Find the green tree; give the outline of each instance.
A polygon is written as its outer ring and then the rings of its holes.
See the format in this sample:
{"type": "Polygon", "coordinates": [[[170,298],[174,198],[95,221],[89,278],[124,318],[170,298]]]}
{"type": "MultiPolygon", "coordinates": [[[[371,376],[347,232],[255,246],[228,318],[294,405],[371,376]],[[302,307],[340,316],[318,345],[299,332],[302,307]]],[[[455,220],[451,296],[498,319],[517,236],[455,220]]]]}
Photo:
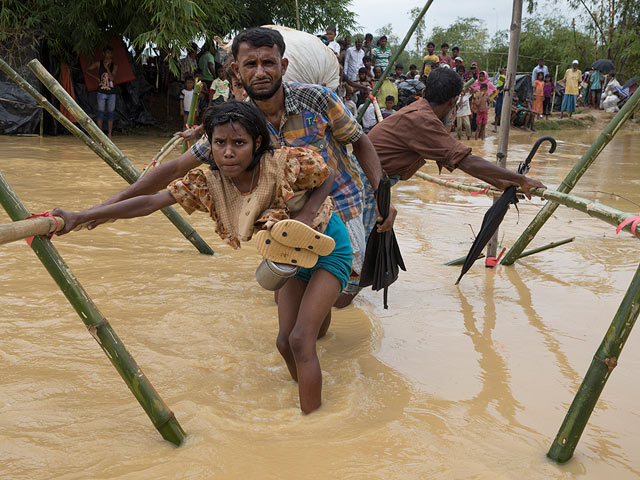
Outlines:
{"type": "MultiPolygon", "coordinates": [[[[278,24],[292,27],[296,25],[295,2],[278,0],[143,0],[133,1],[111,0],[3,0],[0,15],[0,43],[11,48],[11,44],[19,44],[25,32],[29,32],[38,40],[46,40],[53,54],[69,59],[79,53],[90,54],[96,46],[105,45],[111,31],[123,36],[135,47],[137,52],[145,52],[151,47],[168,52],[172,69],[177,72],[177,61],[182,51],[198,38],[210,38],[214,35],[225,37],[248,27],[264,24],[278,24]]],[[[327,0],[320,2],[309,0],[299,0],[301,28],[311,32],[322,30],[329,24],[334,24],[346,31],[356,27],[355,14],[349,10],[350,0],[327,0]]]]}
{"type": "Polygon", "coordinates": [[[445,28],[436,25],[432,30],[431,35],[431,39],[436,45],[436,49],[439,49],[441,44],[446,43],[450,44],[450,49],[457,45],[460,49],[461,54],[478,54],[486,51],[489,37],[487,29],[483,21],[475,17],[458,17],[455,22],[445,28]]]}

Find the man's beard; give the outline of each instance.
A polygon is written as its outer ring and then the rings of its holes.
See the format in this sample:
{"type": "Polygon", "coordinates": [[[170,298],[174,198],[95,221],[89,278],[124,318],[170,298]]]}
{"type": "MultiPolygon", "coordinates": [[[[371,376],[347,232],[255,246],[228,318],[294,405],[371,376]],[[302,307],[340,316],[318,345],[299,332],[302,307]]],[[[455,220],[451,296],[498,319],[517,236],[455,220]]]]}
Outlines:
{"type": "Polygon", "coordinates": [[[242,82],[244,88],[250,98],[255,101],[262,101],[267,100],[274,96],[277,91],[281,88],[282,84],[282,76],[276,83],[273,88],[266,92],[261,92],[259,93],[254,90],[251,86],[246,84],[242,82]]]}

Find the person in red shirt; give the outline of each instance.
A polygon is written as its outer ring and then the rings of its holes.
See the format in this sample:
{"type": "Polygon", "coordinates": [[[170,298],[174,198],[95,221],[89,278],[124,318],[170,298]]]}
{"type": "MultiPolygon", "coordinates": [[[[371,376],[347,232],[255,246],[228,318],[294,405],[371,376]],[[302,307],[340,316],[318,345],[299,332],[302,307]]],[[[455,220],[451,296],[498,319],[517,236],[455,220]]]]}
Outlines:
{"type": "Polygon", "coordinates": [[[452,68],[454,67],[454,62],[452,58],[448,53],[449,46],[448,43],[443,43],[441,46],[441,52],[438,56],[440,63],[441,64],[445,64],[452,68]]]}

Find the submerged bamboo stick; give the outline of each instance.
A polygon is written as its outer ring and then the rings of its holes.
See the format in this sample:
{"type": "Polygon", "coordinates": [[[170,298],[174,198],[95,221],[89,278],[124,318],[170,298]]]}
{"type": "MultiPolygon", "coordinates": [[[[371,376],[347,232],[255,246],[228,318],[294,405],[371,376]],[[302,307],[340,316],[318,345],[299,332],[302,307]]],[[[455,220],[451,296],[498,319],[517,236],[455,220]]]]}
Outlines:
{"type": "MultiPolygon", "coordinates": [[[[203,85],[201,81],[197,81],[194,87],[194,90],[191,102],[189,114],[187,119],[187,123],[186,128],[192,128],[195,120],[196,109],[197,111],[198,96],[200,92],[203,85]]],[[[183,144],[182,153],[185,153],[189,147],[187,140],[183,144]]]]}
{"type": "MultiPolygon", "coordinates": [[[[53,245],[46,237],[36,236],[33,240],[31,247],[87,327],[90,333],[103,350],[164,439],[178,446],[184,442],[185,434],[174,415],[155,390],[106,319],[101,313],[80,284],[53,245]]],[[[0,203],[14,221],[22,220],[31,215],[0,172],[0,203]]]]}
{"type": "MultiPolygon", "coordinates": [[[[577,162],[558,188],[559,193],[569,193],[605,147],[611,141],[622,126],[640,104],[640,88],[631,97],[600,134],[596,140],[577,162]]],[[[532,240],[546,222],[557,209],[558,203],[548,202],[527,227],[504,257],[502,263],[506,265],[512,265],[520,254],[532,240]]]]}
{"type": "MultiPolygon", "coordinates": [[[[428,0],[410,27],[401,43],[397,49],[392,55],[387,66],[383,72],[380,78],[373,88],[371,95],[375,97],[379,91],[383,83],[394,66],[395,62],[403,51],[411,37],[429,8],[433,2],[433,0],[428,0]]],[[[364,114],[368,108],[371,102],[369,98],[367,98],[362,109],[357,116],[357,121],[360,122],[364,114]]]]}
{"type": "Polygon", "coordinates": [[[64,228],[64,221],[62,217],[37,217],[0,225],[0,244],[4,244],[28,238],[37,235],[46,235],[50,233],[54,233],[64,228]]]}
{"type": "MultiPolygon", "coordinates": [[[[47,70],[42,66],[38,60],[34,59],[28,65],[38,78],[77,120],[79,124],[84,127],[93,140],[99,144],[107,153],[109,158],[109,165],[128,182],[132,184],[140,177],[140,173],[123,152],[117,147],[79,106],[47,70]]],[[[201,254],[214,255],[213,251],[194,229],[171,207],[165,207],[161,211],[197,249],[201,254]]]]}
{"type": "Polygon", "coordinates": [[[640,264],[602,342],[593,359],[582,383],[547,454],[549,458],[561,463],[568,461],[572,456],[594,408],[612,371],[616,367],[623,347],[634,325],[640,311],[640,264]]]}

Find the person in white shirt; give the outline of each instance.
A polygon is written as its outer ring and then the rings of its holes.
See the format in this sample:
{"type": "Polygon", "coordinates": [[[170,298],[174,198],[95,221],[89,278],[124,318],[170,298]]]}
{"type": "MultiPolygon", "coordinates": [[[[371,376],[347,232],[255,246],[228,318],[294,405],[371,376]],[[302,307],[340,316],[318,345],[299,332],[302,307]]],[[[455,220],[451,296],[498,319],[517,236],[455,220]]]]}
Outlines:
{"type": "Polygon", "coordinates": [[[345,78],[354,81],[358,81],[358,71],[363,65],[363,61],[365,53],[362,47],[362,39],[356,39],[354,47],[349,47],[346,51],[344,63],[344,74],[345,78]]]}
{"type": "MultiPolygon", "coordinates": [[[[187,122],[191,107],[194,90],[194,79],[191,75],[185,78],[185,89],[181,90],[180,101],[180,110],[185,124],[186,126],[187,122]]],[[[196,107],[197,109],[197,102],[196,107]]]]}
{"type": "Polygon", "coordinates": [[[457,103],[456,120],[456,131],[458,140],[461,140],[463,131],[467,135],[467,140],[471,140],[471,129],[470,120],[471,114],[470,101],[471,95],[470,88],[461,93],[457,103]]]}
{"type": "Polygon", "coordinates": [[[345,106],[350,113],[355,117],[357,116],[357,108],[356,104],[353,100],[353,94],[348,89],[345,95],[345,103],[344,101],[345,106]]]}
{"type": "Polygon", "coordinates": [[[533,85],[537,77],[538,72],[542,72],[543,74],[543,79],[545,78],[548,73],[549,75],[548,67],[544,64],[544,60],[542,57],[538,59],[538,65],[533,69],[531,77],[531,81],[532,85],[533,85]]]}
{"type": "MultiPolygon", "coordinates": [[[[364,132],[367,133],[378,123],[373,104],[369,102],[369,105],[362,118],[362,124],[364,132]]],[[[358,114],[364,106],[364,103],[358,109],[358,114]]]]}
{"type": "Polygon", "coordinates": [[[333,50],[337,57],[341,52],[340,46],[335,39],[336,39],[337,31],[335,26],[330,26],[326,28],[326,35],[328,39],[328,47],[333,50]]]}

